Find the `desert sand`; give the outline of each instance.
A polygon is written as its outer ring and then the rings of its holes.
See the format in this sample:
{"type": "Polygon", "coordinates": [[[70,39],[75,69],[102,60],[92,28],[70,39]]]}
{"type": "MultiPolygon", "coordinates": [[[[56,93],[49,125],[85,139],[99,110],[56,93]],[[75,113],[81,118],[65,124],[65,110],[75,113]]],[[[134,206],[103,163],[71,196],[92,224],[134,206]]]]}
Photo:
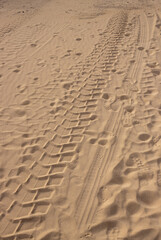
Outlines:
{"type": "Polygon", "coordinates": [[[161,240],[161,0],[155,0],[18,0],[0,0],[0,240],[144,240],[161,240]]]}

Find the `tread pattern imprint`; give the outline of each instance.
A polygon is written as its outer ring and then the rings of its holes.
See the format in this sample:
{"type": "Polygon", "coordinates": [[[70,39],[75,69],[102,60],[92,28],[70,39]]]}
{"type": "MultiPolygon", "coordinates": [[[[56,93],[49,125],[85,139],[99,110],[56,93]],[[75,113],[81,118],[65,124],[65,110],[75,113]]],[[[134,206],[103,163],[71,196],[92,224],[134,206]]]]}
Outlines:
{"type": "MultiPolygon", "coordinates": [[[[100,237],[105,235],[108,240],[125,239],[159,239],[161,212],[160,190],[161,184],[161,168],[160,147],[161,136],[155,122],[161,122],[161,105],[157,102],[158,94],[160,69],[154,52],[157,45],[153,37],[160,29],[161,24],[156,27],[160,22],[151,9],[143,10],[138,9],[134,10],[121,10],[111,17],[105,30],[100,36],[100,40],[86,60],[73,67],[64,75],[60,73],[55,81],[34,89],[28,85],[28,98],[18,105],[16,109],[2,109],[0,117],[1,124],[9,124],[14,131],[2,131],[1,146],[6,149],[13,148],[15,144],[19,146],[19,157],[16,164],[10,171],[7,178],[3,177],[3,172],[0,168],[1,179],[0,184],[1,188],[0,199],[0,239],[7,240],[36,239],[47,221],[53,229],[60,227],[59,231],[48,232],[45,239],[66,239],[63,234],[63,222],[59,221],[53,227],[54,221],[48,218],[50,212],[56,219],[58,212],[58,204],[54,197],[62,191],[67,195],[66,183],[72,171],[76,173],[76,169],[81,163],[79,159],[84,158],[86,176],[82,177],[82,184],[78,191],[78,195],[74,203],[76,211],[72,213],[76,228],[80,239],[106,239],[100,237]],[[58,100],[54,99],[53,94],[60,79],[64,79],[68,76],[70,84],[64,84],[64,97],[58,100]],[[15,126],[14,121],[15,116],[19,121],[19,126],[15,126]],[[9,137],[12,141],[4,143],[4,137],[9,137]],[[50,105],[50,112],[46,112],[46,104],[50,105]],[[155,191],[151,190],[151,183],[155,184],[155,191]],[[84,147],[83,157],[79,154],[84,147]],[[103,115],[106,121],[100,123],[103,115]],[[152,169],[157,165],[157,172],[152,169]],[[90,161],[88,161],[88,155],[92,156],[90,161]],[[99,131],[94,131],[96,125],[99,131]],[[69,72],[73,72],[71,77],[69,72]],[[19,141],[23,137],[24,141],[19,141]]],[[[20,86],[18,90],[20,95],[24,93],[26,89],[20,86]]],[[[66,200],[62,198],[62,203],[66,200]]]]}

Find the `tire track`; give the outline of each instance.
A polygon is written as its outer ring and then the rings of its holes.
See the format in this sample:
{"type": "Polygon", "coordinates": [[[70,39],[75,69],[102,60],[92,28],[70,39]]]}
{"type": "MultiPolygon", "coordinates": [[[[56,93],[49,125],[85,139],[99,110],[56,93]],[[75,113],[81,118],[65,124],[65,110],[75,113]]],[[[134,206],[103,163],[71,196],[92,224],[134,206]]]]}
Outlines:
{"type": "MultiPolygon", "coordinates": [[[[98,101],[102,96],[102,92],[108,81],[96,73],[97,70],[95,65],[100,61],[104,52],[108,46],[112,45],[114,40],[116,44],[120,41],[118,36],[122,36],[122,29],[120,30],[115,22],[119,22],[126,18],[126,14],[121,13],[120,17],[116,17],[109,22],[110,26],[109,30],[104,31],[106,35],[111,31],[113,36],[107,40],[105,36],[97,45],[95,49],[87,59],[83,67],[82,62],[72,70],[77,72],[71,88],[67,89],[67,93],[59,105],[51,111],[49,116],[45,113],[42,117],[37,114],[27,120],[27,125],[20,123],[20,126],[27,130],[20,132],[20,137],[23,136],[25,142],[21,142],[21,156],[18,160],[17,167],[10,171],[8,178],[1,181],[4,191],[1,192],[1,197],[2,209],[0,235],[2,239],[16,240],[24,236],[29,237],[33,237],[35,232],[40,228],[41,224],[46,218],[51,206],[50,202],[53,197],[55,190],[62,184],[66,168],[77,156],[77,148],[81,144],[84,132],[95,118],[94,114],[96,110],[98,101]],[[40,128],[36,121],[41,119],[41,133],[36,130],[40,128]],[[82,78],[84,71],[88,73],[86,77],[82,78]],[[53,120],[49,117],[52,116],[53,120]]],[[[30,107],[26,110],[35,109],[41,110],[37,106],[41,103],[43,108],[45,100],[50,100],[49,96],[52,94],[52,88],[53,84],[36,89],[35,93],[30,96],[30,107]],[[34,102],[33,108],[31,107],[33,103],[34,102]]],[[[117,53],[113,48],[109,54],[108,64],[112,64],[115,61],[117,53]]],[[[105,78],[109,76],[109,72],[104,65],[102,70],[105,78]]],[[[24,111],[19,111],[16,114],[24,115],[24,111]]],[[[8,123],[12,125],[12,119],[7,119],[8,123]]],[[[8,109],[6,116],[10,116],[10,109],[8,109]]],[[[63,76],[59,75],[58,80],[63,76]]],[[[14,139],[19,139],[19,136],[14,139]]]]}
{"type": "MultiPolygon", "coordinates": [[[[97,150],[95,159],[94,159],[88,172],[86,177],[84,186],[83,187],[77,202],[75,217],[76,219],[78,228],[80,232],[84,227],[88,228],[89,214],[93,205],[94,199],[95,198],[97,194],[97,190],[99,186],[100,180],[105,163],[106,160],[105,155],[106,155],[108,150],[99,147],[97,150]]],[[[111,33],[111,40],[109,45],[108,43],[108,47],[115,50],[118,53],[117,45],[121,40],[123,36],[122,36],[125,30],[125,28],[127,21],[127,13],[122,13],[120,14],[121,19],[117,18],[113,18],[114,23],[116,20],[116,30],[114,30],[114,34],[111,33]],[[122,18],[121,14],[125,17],[122,18]]],[[[122,106],[121,106],[119,111],[115,118],[116,119],[113,125],[113,131],[111,130],[114,136],[117,134],[117,128],[118,124],[116,124],[118,120],[119,119],[123,109],[122,106]]],[[[111,65],[110,68],[112,68],[113,61],[111,61],[111,65]]],[[[107,53],[107,58],[109,57],[110,58],[108,54],[107,53]]]]}
{"type": "MultiPolygon", "coordinates": [[[[117,141],[109,146],[109,150],[105,151],[100,148],[97,149],[98,159],[93,161],[85,180],[85,184],[83,187],[77,203],[77,208],[76,217],[80,233],[89,227],[89,226],[92,221],[94,215],[95,215],[97,208],[97,200],[96,198],[99,187],[103,183],[102,179],[105,174],[108,170],[108,168],[112,159],[115,159],[115,155],[118,144],[120,142],[120,138],[122,129],[122,122],[124,118],[124,113],[123,104],[121,106],[117,116],[116,114],[116,120],[113,125],[112,135],[117,136],[117,141]],[[95,168],[98,169],[96,174],[95,168]],[[92,189],[90,186],[91,183],[92,189]],[[102,154],[100,153],[102,150],[102,154]]],[[[130,69],[124,79],[140,79],[143,71],[143,64],[140,68],[140,63],[142,62],[144,53],[140,52],[141,51],[136,51],[136,61],[135,65],[130,65],[130,69]]],[[[144,30],[145,17],[138,21],[137,24],[141,30],[140,39],[138,39],[138,43],[146,46],[145,42],[147,41],[148,35],[144,30]]],[[[128,96],[133,99],[133,93],[129,88],[128,96]]],[[[105,128],[108,129],[108,122],[105,128]]],[[[148,29],[147,25],[145,29],[148,29]]],[[[138,35],[139,37],[139,30],[138,35]]],[[[124,87],[124,82],[123,85],[124,87]]]]}

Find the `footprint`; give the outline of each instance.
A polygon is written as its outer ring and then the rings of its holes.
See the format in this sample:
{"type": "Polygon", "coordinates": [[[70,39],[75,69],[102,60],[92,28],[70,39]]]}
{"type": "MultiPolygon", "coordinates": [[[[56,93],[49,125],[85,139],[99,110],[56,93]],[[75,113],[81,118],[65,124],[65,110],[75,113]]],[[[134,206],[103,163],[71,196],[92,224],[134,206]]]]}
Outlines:
{"type": "Polygon", "coordinates": [[[83,39],[80,38],[76,38],[76,41],[81,41],[83,39]]]}
{"type": "Polygon", "coordinates": [[[135,63],[135,61],[136,60],[132,59],[131,58],[130,63],[134,64],[132,63],[135,63]]]}
{"type": "Polygon", "coordinates": [[[83,54],[81,53],[77,53],[74,55],[80,56],[83,54]]]}
{"type": "Polygon", "coordinates": [[[20,69],[16,69],[14,70],[12,71],[16,73],[20,72],[20,69]]]}
{"type": "Polygon", "coordinates": [[[138,201],[139,201],[144,204],[148,205],[152,205],[156,203],[156,201],[160,200],[159,199],[159,195],[157,191],[147,190],[146,190],[139,192],[137,195],[137,197],[138,201]]]}
{"type": "Polygon", "coordinates": [[[24,110],[18,109],[16,111],[15,109],[14,115],[18,117],[23,117],[26,113],[24,110]]]}
{"type": "Polygon", "coordinates": [[[139,51],[143,51],[144,49],[145,48],[141,46],[139,47],[138,48],[139,51]]]}
{"type": "Polygon", "coordinates": [[[30,101],[28,100],[24,100],[26,101],[23,101],[21,105],[29,105],[30,103],[30,101]]]}
{"type": "Polygon", "coordinates": [[[97,140],[98,139],[92,138],[89,140],[90,144],[95,144],[97,140]]]}
{"type": "Polygon", "coordinates": [[[109,97],[108,93],[104,93],[102,96],[103,99],[108,100],[109,98],[109,97]]]}
{"type": "Polygon", "coordinates": [[[110,205],[105,211],[106,216],[109,217],[116,215],[118,212],[118,205],[114,203],[110,205]]]}
{"type": "Polygon", "coordinates": [[[69,49],[69,50],[66,51],[69,53],[71,53],[73,51],[69,49]]]}
{"type": "Polygon", "coordinates": [[[23,134],[22,137],[25,138],[29,138],[29,134],[23,134]]]}
{"type": "Polygon", "coordinates": [[[97,119],[97,115],[92,115],[90,118],[91,121],[93,121],[97,119]]]}
{"type": "Polygon", "coordinates": [[[56,103],[52,102],[51,101],[50,106],[54,106],[55,104],[56,103]]]}
{"type": "Polygon", "coordinates": [[[122,95],[118,98],[122,101],[129,99],[129,97],[128,96],[124,94],[125,95],[122,95]]]}
{"type": "Polygon", "coordinates": [[[132,215],[136,214],[139,210],[140,209],[140,205],[138,203],[134,202],[129,202],[126,207],[127,215],[132,215]]]}
{"type": "Polygon", "coordinates": [[[64,88],[67,90],[69,90],[71,85],[70,83],[64,83],[63,85],[63,89],[64,88]]]}
{"type": "Polygon", "coordinates": [[[133,106],[129,105],[130,106],[126,106],[125,109],[126,111],[130,113],[133,112],[134,108],[133,106]]]}
{"type": "Polygon", "coordinates": [[[98,144],[103,146],[107,144],[107,139],[100,139],[98,142],[98,144]]]}
{"type": "Polygon", "coordinates": [[[35,43],[30,44],[31,47],[36,47],[38,45],[35,43]]]}
{"type": "Polygon", "coordinates": [[[149,140],[150,136],[150,135],[146,133],[143,133],[138,136],[139,140],[144,141],[145,141],[149,140]]]}

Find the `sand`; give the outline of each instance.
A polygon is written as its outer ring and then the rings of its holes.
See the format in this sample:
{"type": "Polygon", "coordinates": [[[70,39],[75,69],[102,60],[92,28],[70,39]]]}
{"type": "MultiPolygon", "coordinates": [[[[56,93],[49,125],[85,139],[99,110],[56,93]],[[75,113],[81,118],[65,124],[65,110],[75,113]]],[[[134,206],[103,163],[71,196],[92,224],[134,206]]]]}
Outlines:
{"type": "Polygon", "coordinates": [[[17,0],[13,1],[1,0],[0,5],[0,240],[143,240],[161,240],[161,0],[67,0],[17,0]]]}

